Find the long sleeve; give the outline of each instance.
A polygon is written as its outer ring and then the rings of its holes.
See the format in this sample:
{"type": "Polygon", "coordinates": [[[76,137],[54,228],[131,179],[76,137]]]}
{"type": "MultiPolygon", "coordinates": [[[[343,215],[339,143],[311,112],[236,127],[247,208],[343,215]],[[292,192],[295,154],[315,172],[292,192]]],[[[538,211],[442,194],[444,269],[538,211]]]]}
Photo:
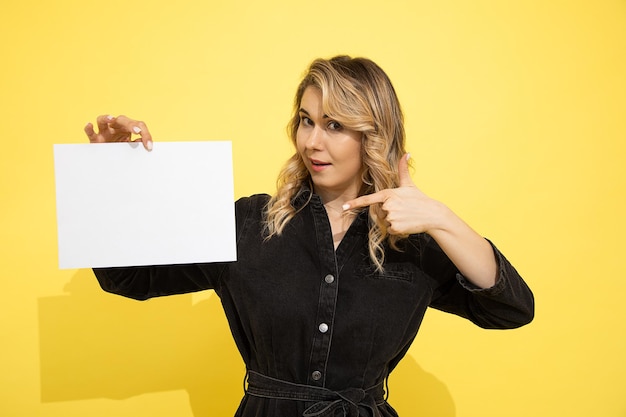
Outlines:
{"type": "Polygon", "coordinates": [[[530,289],[516,270],[498,249],[492,244],[498,267],[498,276],[495,285],[490,288],[482,289],[475,286],[465,279],[432,238],[426,235],[421,242],[421,262],[423,270],[437,282],[431,305],[432,307],[467,318],[480,327],[495,329],[507,329],[520,327],[531,322],[534,316],[534,297],[530,289]]]}
{"type": "Polygon", "coordinates": [[[99,268],[93,270],[96,277],[102,289],[108,292],[139,300],[144,300],[154,297],[185,293],[209,289],[217,289],[220,276],[226,268],[226,264],[190,264],[186,265],[175,265],[140,267],[108,268],[99,268]]]}

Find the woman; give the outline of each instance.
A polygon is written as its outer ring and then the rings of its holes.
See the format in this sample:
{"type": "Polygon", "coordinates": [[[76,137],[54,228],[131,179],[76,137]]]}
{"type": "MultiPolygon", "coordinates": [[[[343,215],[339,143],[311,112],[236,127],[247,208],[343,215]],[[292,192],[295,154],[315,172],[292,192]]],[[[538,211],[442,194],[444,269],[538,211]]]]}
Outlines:
{"type": "MultiPolygon", "coordinates": [[[[385,73],[371,60],[341,56],[313,62],[298,88],[289,131],[296,150],[281,172],[275,196],[256,195],[236,201],[238,261],[230,263],[98,269],[94,272],[104,290],[138,299],[209,289],[214,289],[221,299],[234,338],[248,370],[248,388],[235,416],[397,416],[386,400],[383,384],[415,338],[427,306],[460,315],[485,328],[515,328],[532,321],[534,310],[533,294],[513,267],[494,246],[471,229],[445,205],[426,196],[413,184],[408,170],[409,156],[405,153],[403,118],[394,88],[385,73]]],[[[131,141],[131,133],[138,134],[148,151],[153,141],[144,123],[124,117],[100,116],[97,134],[90,123],[84,128],[91,142],[131,141]]]]}

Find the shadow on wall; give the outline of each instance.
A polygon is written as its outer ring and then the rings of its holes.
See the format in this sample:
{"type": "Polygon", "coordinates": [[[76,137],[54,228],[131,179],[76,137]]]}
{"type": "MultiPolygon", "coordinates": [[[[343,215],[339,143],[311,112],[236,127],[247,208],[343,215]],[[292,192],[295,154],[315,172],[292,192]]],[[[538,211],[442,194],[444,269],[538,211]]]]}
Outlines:
{"type": "MultiPolygon", "coordinates": [[[[104,293],[99,287],[91,270],[79,270],[64,289],[69,295],[43,298],[39,299],[41,395],[41,402],[69,401],[101,398],[122,399],[148,393],[183,389],[188,391],[193,417],[233,415],[243,394],[244,366],[234,344],[218,297],[213,296],[194,305],[190,294],[152,299],[146,302],[140,302],[104,293]]],[[[454,403],[445,385],[421,369],[412,357],[406,357],[390,377],[390,402],[402,416],[455,417],[454,403]]]]}

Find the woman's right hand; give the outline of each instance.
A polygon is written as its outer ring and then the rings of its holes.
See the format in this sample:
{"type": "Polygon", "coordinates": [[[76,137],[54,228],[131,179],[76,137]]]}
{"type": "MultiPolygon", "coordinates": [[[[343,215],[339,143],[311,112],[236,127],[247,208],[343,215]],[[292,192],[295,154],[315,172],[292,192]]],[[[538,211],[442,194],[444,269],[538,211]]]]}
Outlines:
{"type": "Polygon", "coordinates": [[[102,115],[97,117],[97,122],[98,132],[95,131],[92,123],[88,123],[84,129],[91,143],[120,142],[141,141],[145,149],[149,151],[152,150],[153,144],[150,133],[144,122],[134,120],[122,115],[116,117],[109,115],[102,115]],[[138,139],[132,139],[132,134],[139,135],[138,139]]]}

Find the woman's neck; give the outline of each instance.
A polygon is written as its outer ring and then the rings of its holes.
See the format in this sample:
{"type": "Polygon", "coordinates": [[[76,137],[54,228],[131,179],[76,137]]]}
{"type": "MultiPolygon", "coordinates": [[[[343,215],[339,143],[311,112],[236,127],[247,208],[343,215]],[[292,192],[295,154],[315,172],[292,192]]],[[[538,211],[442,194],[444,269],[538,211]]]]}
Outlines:
{"type": "Polygon", "coordinates": [[[314,192],[319,195],[321,200],[326,208],[341,213],[343,212],[342,206],[347,202],[359,196],[356,191],[352,191],[334,192],[325,190],[321,190],[314,186],[314,192]]]}
{"type": "Polygon", "coordinates": [[[334,247],[336,250],[345,235],[355,217],[353,212],[343,210],[344,203],[357,197],[357,193],[338,193],[326,192],[315,189],[315,193],[319,195],[326,210],[330,225],[333,238],[334,247]]]}

